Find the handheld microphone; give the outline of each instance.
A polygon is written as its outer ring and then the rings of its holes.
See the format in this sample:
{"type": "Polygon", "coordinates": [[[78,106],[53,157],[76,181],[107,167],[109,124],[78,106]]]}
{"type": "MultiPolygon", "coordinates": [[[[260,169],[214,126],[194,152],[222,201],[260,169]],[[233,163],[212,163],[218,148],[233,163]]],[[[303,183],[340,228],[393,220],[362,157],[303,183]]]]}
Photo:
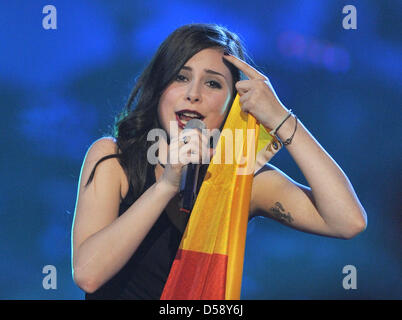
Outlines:
{"type": "MultiPolygon", "coordinates": [[[[186,213],[190,213],[192,209],[197,195],[196,190],[198,183],[198,178],[199,174],[200,164],[189,163],[183,167],[182,172],[179,193],[179,210],[186,213]]],[[[183,130],[190,129],[197,129],[201,131],[207,127],[204,122],[199,119],[192,119],[188,122],[183,130]]]]}

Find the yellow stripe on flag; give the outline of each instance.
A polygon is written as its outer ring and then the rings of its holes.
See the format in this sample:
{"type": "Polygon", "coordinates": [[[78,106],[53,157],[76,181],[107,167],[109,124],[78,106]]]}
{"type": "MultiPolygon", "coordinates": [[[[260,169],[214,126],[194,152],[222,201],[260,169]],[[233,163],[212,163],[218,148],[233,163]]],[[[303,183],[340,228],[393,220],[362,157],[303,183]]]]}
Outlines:
{"type": "Polygon", "coordinates": [[[258,125],[254,117],[241,111],[238,94],[234,101],[223,129],[216,149],[216,153],[212,159],[198,195],[167,282],[165,286],[162,298],[175,298],[175,291],[180,293],[180,298],[184,296],[190,299],[207,299],[212,297],[213,290],[205,289],[206,296],[202,294],[204,288],[213,287],[215,283],[202,283],[207,281],[225,284],[225,292],[221,299],[240,299],[240,295],[245,245],[255,159],[256,153],[264,147],[272,138],[262,126],[258,125]],[[212,257],[208,259],[203,259],[202,266],[198,265],[194,266],[194,261],[185,261],[186,257],[194,259],[194,254],[198,253],[212,257]],[[186,262],[193,267],[194,276],[191,275],[192,270],[182,267],[186,262]],[[226,279],[214,279],[214,267],[221,278],[226,276],[226,279]],[[222,267],[221,263],[227,263],[226,272],[221,273],[222,267]],[[212,259],[218,255],[227,256],[227,259],[212,259]],[[195,275],[200,274],[199,270],[203,270],[203,277],[195,275]],[[198,293],[193,295],[187,290],[192,290],[198,293]],[[227,139],[231,134],[233,139],[227,139]],[[261,131],[261,139],[258,138],[261,131]]]}

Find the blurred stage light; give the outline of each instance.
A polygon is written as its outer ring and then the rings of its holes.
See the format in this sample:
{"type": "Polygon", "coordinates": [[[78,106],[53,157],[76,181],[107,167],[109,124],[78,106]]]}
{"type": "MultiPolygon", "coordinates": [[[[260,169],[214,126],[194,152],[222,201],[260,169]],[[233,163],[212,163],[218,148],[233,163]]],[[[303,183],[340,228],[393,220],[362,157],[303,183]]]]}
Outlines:
{"type": "Polygon", "coordinates": [[[296,32],[283,32],[278,36],[277,43],[279,53],[289,60],[297,60],[308,65],[314,65],[325,69],[333,73],[346,72],[350,69],[350,58],[347,50],[337,45],[308,37],[296,32]]]}

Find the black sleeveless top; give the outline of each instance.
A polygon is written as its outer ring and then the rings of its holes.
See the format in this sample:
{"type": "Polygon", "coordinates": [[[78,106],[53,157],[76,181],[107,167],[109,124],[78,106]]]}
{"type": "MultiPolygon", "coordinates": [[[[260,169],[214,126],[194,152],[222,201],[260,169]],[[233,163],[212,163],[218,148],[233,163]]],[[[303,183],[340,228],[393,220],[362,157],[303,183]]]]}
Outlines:
{"type": "MultiPolygon", "coordinates": [[[[110,300],[117,299],[138,299],[155,300],[160,298],[181,240],[182,234],[179,230],[171,221],[165,209],[140,245],[125,266],[112,278],[96,291],[91,294],[86,293],[85,299],[89,300],[98,299],[106,299],[110,300]]],[[[133,203],[131,185],[127,195],[121,202],[119,210],[119,216],[125,212],[133,203]]],[[[145,187],[145,191],[156,182],[154,166],[149,166],[145,187]]]]}

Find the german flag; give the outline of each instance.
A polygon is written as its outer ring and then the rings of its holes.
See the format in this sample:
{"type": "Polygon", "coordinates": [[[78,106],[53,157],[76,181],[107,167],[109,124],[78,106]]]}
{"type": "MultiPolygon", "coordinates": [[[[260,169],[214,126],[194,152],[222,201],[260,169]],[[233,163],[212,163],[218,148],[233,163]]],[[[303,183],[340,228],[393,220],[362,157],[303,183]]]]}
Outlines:
{"type": "Polygon", "coordinates": [[[210,163],[201,188],[197,198],[160,300],[239,300],[240,296],[244,254],[252,183],[256,153],[273,138],[264,129],[259,140],[260,127],[253,116],[242,112],[239,103],[238,94],[234,101],[218,142],[216,152],[210,163]],[[232,134],[233,140],[228,136],[232,134]]]}

